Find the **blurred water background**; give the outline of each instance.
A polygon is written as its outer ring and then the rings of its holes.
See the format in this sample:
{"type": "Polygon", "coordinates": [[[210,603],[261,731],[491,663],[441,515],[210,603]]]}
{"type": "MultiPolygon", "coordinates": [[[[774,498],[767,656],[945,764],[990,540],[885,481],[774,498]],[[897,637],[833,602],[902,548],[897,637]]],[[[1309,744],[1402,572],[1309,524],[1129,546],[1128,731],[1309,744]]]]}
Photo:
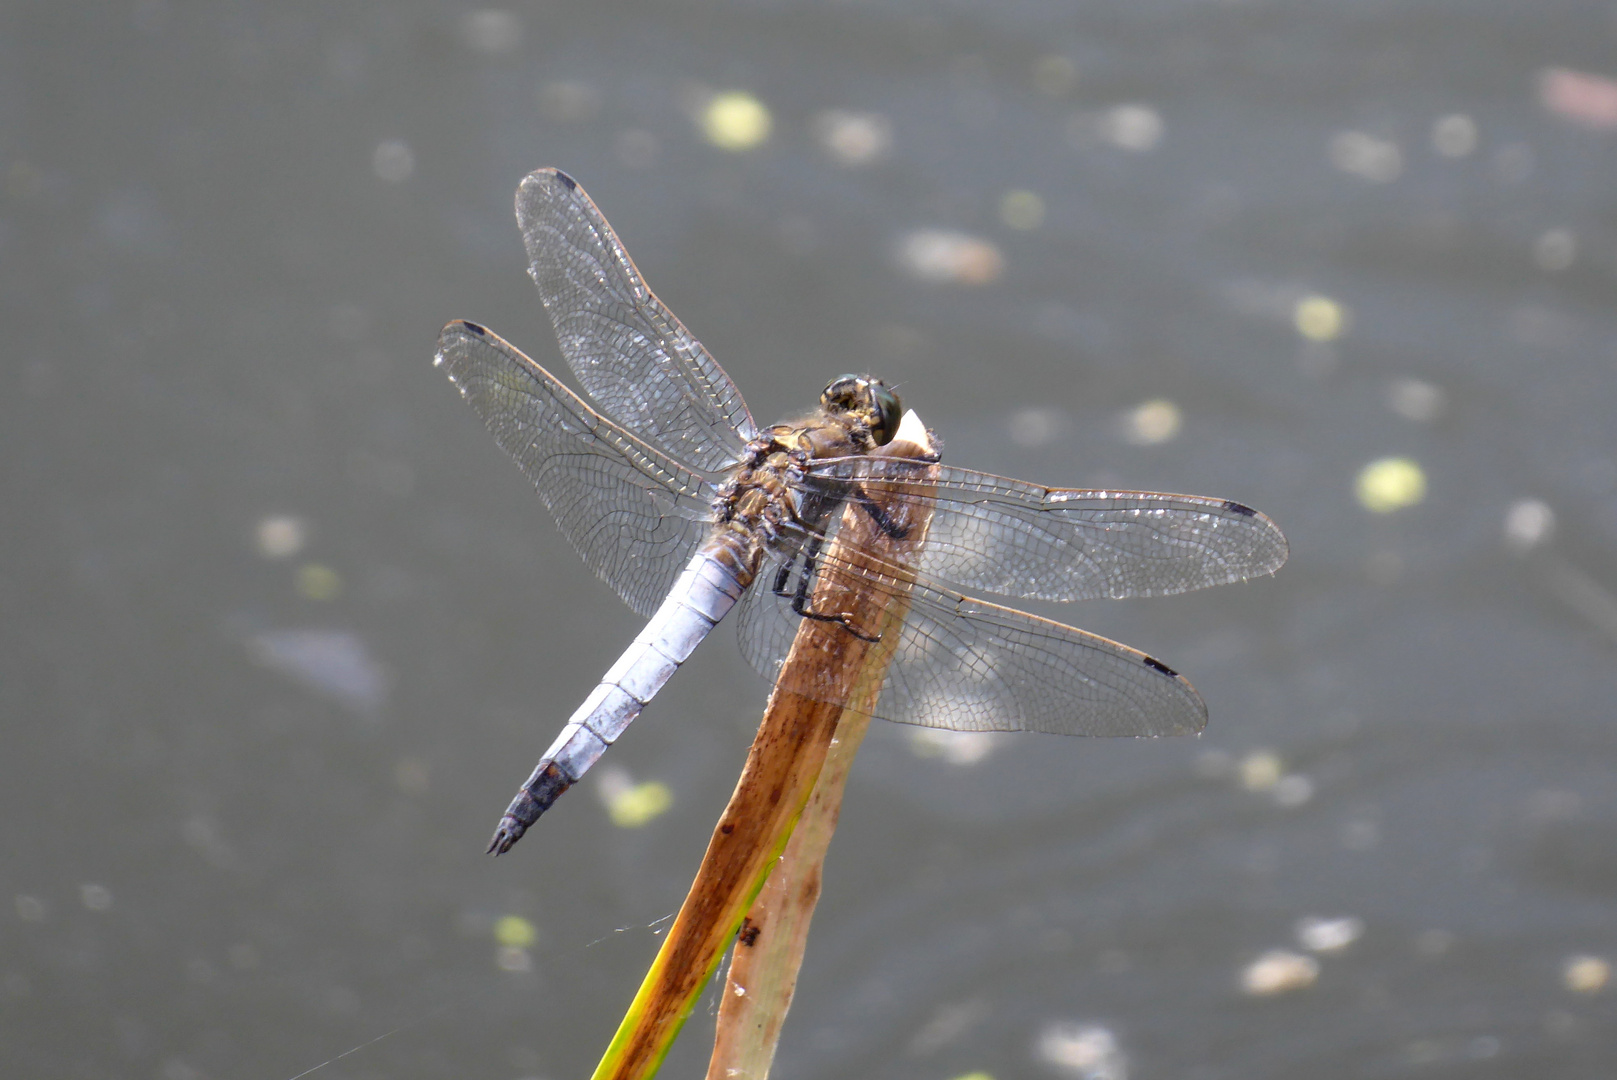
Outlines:
{"type": "MultiPolygon", "coordinates": [[[[582,567],[521,478],[430,362],[437,329],[452,316],[485,322],[547,364],[560,363],[510,212],[514,186],[534,166],[564,167],[594,195],[659,293],[728,368],[762,423],[795,413],[844,370],[880,373],[941,433],[950,462],[1052,484],[1156,488],[1238,498],[1288,531],[1292,560],[1276,579],[1183,597],[1044,610],[1162,656],[1198,684],[1213,716],[1200,740],[941,739],[878,724],[855,772],[777,1077],[918,1078],[1598,1077],[1617,1068],[1617,717],[1617,8],[1606,2],[1203,0],[538,3],[530,5],[18,2],[0,8],[0,300],[6,323],[0,454],[0,1074],[12,1077],[284,1080],[354,1048],[317,1077],[586,1076],[632,996],[734,781],[766,694],[721,629],[604,763],[506,859],[484,857],[487,833],[536,757],[638,625],[582,567]]],[[[709,1051],[710,994],[664,1073],[699,1076],[709,1051]]]]}

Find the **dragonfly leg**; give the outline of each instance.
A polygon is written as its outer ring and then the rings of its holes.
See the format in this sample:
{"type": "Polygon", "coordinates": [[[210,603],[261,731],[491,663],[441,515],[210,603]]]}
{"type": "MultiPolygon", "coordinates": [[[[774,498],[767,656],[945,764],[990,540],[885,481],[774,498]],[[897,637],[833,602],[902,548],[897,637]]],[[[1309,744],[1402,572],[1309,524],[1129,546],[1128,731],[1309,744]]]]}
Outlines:
{"type": "Polygon", "coordinates": [[[912,528],[894,519],[861,488],[855,491],[854,498],[863,510],[867,513],[878,528],[890,539],[901,540],[908,538],[912,528]]]}
{"type": "MultiPolygon", "coordinates": [[[[841,624],[846,631],[863,640],[873,643],[879,641],[880,635],[867,635],[854,626],[846,613],[826,614],[810,610],[808,594],[822,538],[814,534],[807,542],[802,550],[803,568],[792,596],[792,610],[801,617],[841,624]]],[[[787,595],[786,586],[791,567],[790,562],[782,567],[776,577],[773,588],[774,595],[783,597],[787,595]]]]}

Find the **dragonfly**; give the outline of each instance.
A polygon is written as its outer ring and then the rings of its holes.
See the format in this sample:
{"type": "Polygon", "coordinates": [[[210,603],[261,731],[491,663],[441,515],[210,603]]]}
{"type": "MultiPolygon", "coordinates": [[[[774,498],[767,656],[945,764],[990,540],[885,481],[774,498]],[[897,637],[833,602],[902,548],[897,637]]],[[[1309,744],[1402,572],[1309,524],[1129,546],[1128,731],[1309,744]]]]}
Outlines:
{"type": "Polygon", "coordinates": [[[531,271],[567,364],[595,406],[490,329],[458,319],[442,329],[435,361],[531,482],[584,563],[648,623],[564,726],[503,815],[487,850],[502,855],[613,745],[715,625],[737,606],[741,649],[752,667],[772,681],[805,618],[857,639],[873,640],[868,628],[844,612],[819,608],[815,587],[836,558],[832,541],[849,506],[880,536],[900,537],[914,511],[925,512],[928,531],[907,574],[885,573],[878,559],[841,559],[834,568],[878,602],[907,604],[875,704],[852,700],[845,684],[799,680],[795,689],[812,699],[901,723],[968,732],[1022,731],[1095,736],[1165,736],[1199,732],[1208,720],[1205,704],[1188,680],[1160,660],[1117,642],[976,596],[1055,601],[1168,595],[1275,573],[1288,556],[1287,541],[1269,517],[1227,499],[1150,492],[1051,488],[942,464],[934,451],[917,459],[883,456],[908,418],[895,391],[872,375],[840,375],[824,387],[817,409],[795,421],[759,428],[729,376],[647,285],[611,226],[576,181],[556,169],[539,169],[519,184],[515,209],[531,271]]]}

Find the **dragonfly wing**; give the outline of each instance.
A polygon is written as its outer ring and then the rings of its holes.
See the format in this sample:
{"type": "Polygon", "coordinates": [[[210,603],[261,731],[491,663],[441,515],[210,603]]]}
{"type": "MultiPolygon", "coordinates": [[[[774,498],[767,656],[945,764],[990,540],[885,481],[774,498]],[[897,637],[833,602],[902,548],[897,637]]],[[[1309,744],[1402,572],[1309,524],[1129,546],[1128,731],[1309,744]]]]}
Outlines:
{"type": "MultiPolygon", "coordinates": [[[[1195,733],[1206,725],[1206,705],[1187,680],[1147,654],[1085,631],[921,582],[910,588],[909,609],[873,715],[893,721],[958,731],[1027,731],[1090,736],[1159,736],[1195,733]]],[[[802,620],[792,609],[800,565],[793,563],[779,595],[774,588],[780,570],[767,565],[742,601],[739,623],[740,641],[748,662],[767,679],[774,680],[802,620]]],[[[808,696],[845,705],[844,688],[827,683],[816,692],[808,681],[808,696]]],[[[893,585],[867,577],[864,586],[893,602],[899,599],[893,585]]]]}
{"type": "Polygon", "coordinates": [[[572,178],[554,169],[540,169],[524,179],[516,195],[516,212],[530,261],[530,271],[554,325],[564,357],[600,410],[656,448],[698,469],[715,472],[736,461],[757,430],[738,390],[716,361],[652,293],[604,216],[572,178]]]}
{"type": "Polygon", "coordinates": [[[513,456],[584,561],[640,615],[651,616],[691,556],[707,537],[711,483],[595,412],[546,370],[495,334],[473,323],[454,321],[442,330],[436,361],[491,430],[498,444],[513,456]]]}
{"type": "Polygon", "coordinates": [[[1287,560],[1287,540],[1269,517],[1230,500],[1164,493],[1046,488],[1020,481],[948,466],[929,466],[924,480],[912,480],[921,466],[895,458],[844,458],[818,463],[802,483],[812,489],[845,494],[854,481],[880,502],[919,504],[930,509],[930,529],[918,565],[927,576],[951,586],[1018,598],[1065,601],[1174,594],[1274,573],[1287,560]]]}

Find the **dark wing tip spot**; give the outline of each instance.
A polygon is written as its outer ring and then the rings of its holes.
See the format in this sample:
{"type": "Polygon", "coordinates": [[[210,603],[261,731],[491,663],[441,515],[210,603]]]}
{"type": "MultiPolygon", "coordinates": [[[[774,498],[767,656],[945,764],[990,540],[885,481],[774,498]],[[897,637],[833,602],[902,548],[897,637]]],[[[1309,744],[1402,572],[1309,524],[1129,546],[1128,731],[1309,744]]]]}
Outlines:
{"type": "Polygon", "coordinates": [[[1255,517],[1258,513],[1252,508],[1234,501],[1226,500],[1223,505],[1225,509],[1231,512],[1242,516],[1255,517]]]}
{"type": "Polygon", "coordinates": [[[1174,678],[1178,678],[1178,673],[1160,661],[1148,655],[1143,657],[1143,661],[1145,665],[1169,677],[1174,678]]]}
{"type": "Polygon", "coordinates": [[[460,325],[473,334],[480,337],[486,336],[488,332],[483,326],[469,321],[462,320],[460,325]]]}
{"type": "Polygon", "coordinates": [[[551,169],[550,172],[556,179],[570,190],[576,190],[577,184],[575,180],[567,174],[558,169],[551,169]]]}

